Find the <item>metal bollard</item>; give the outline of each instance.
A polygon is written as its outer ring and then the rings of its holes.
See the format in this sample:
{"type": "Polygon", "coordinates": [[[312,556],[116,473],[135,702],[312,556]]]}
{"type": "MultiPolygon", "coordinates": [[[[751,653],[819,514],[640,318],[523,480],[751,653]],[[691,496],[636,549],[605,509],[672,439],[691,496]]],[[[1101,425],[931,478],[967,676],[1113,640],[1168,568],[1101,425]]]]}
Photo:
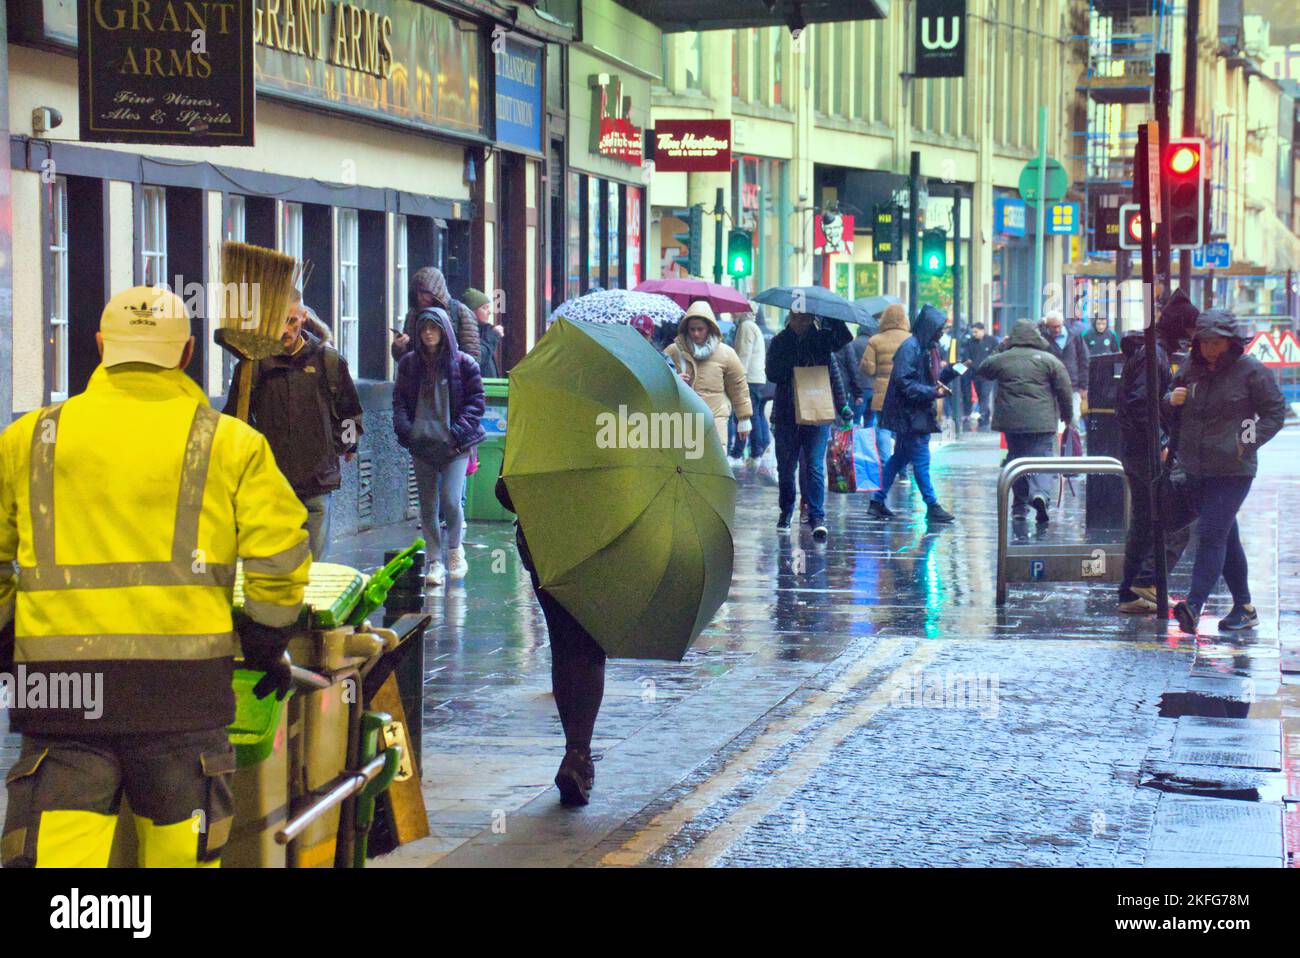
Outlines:
{"type": "MultiPolygon", "coordinates": [[[[1092,475],[1110,475],[1125,476],[1122,464],[1116,458],[1100,456],[1076,457],[1032,457],[1016,459],[1003,467],[998,482],[998,540],[996,605],[1005,605],[1007,590],[1007,564],[1009,549],[1007,539],[1011,492],[1014,482],[1025,475],[1033,473],[1080,473],[1092,475]]],[[[1125,505],[1123,510],[1126,530],[1131,514],[1131,491],[1125,478],[1124,487],[1125,505]]]]}

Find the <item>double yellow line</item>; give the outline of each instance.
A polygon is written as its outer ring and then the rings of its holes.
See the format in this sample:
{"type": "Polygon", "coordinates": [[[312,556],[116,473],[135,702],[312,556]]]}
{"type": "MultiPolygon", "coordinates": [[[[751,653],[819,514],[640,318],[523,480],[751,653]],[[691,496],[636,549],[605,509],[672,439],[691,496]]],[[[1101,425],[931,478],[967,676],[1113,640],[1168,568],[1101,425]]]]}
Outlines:
{"type": "MultiPolygon", "coordinates": [[[[630,867],[642,864],[672,839],[689,821],[739,784],[743,778],[790,742],[792,738],[848,697],[859,684],[903,646],[902,639],[882,639],[824,689],[814,694],[793,714],[769,727],[716,774],[639,830],[618,849],[603,856],[600,866],[630,867]]],[[[924,666],[937,655],[940,643],[926,642],[918,645],[871,693],[848,714],[820,731],[811,742],[797,750],[781,771],[768,779],[760,789],[719,824],[680,864],[692,867],[709,867],[753,825],[771,813],[810,778],[814,771],[826,762],[835,748],[888,704],[903,674],[924,666]]]]}

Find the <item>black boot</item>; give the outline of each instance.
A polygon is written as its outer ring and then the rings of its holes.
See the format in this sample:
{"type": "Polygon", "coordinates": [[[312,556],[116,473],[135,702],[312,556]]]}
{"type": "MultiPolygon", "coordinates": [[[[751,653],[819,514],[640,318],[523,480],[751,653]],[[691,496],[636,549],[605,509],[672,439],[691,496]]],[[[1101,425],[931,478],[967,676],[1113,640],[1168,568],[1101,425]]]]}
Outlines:
{"type": "Polygon", "coordinates": [[[1040,525],[1047,524],[1049,521],[1048,509],[1046,500],[1041,496],[1036,496],[1030,501],[1036,513],[1036,523],[1040,525]]]}
{"type": "Polygon", "coordinates": [[[955,521],[955,516],[948,512],[936,502],[929,505],[927,509],[927,521],[933,523],[950,523],[955,521]]]}

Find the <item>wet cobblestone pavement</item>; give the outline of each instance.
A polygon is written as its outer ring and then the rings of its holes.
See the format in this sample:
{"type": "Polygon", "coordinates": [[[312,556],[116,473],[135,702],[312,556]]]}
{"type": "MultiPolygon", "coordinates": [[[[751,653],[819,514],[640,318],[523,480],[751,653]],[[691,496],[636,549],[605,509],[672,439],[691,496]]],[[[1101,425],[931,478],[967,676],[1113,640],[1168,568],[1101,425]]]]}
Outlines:
{"type": "MultiPolygon", "coordinates": [[[[900,516],[885,525],[866,519],[866,496],[828,496],[829,543],[816,545],[806,531],[784,539],[775,532],[775,489],[746,478],[739,497],[736,570],[728,602],[681,664],[611,661],[596,741],[598,782],[588,808],[562,809],[550,781],[564,746],[550,691],[545,627],[505,524],[470,522],[467,580],[430,592],[425,605],[434,618],[426,639],[423,781],[433,837],[402,848],[375,865],[811,865],[1278,866],[1286,863],[1283,820],[1300,788],[1282,732],[1300,717],[1291,681],[1300,667],[1300,549],[1282,507],[1300,500],[1300,477],[1292,475],[1300,431],[1291,427],[1268,448],[1241,522],[1262,627],[1247,636],[1219,637],[1212,632],[1226,596],[1212,600],[1198,641],[1146,618],[1118,615],[1111,585],[1013,586],[1005,609],[995,607],[997,436],[979,435],[935,449],[940,500],[959,516],[955,525],[928,531],[912,484],[900,484],[890,499],[900,516]]],[[[336,545],[329,559],[368,568],[417,531],[412,525],[373,530],[336,545]]],[[[1041,535],[1045,543],[1069,541],[1082,527],[1082,482],[1041,535]]],[[[1170,582],[1176,595],[1188,586],[1187,558],[1170,582]]],[[[16,738],[7,737],[0,767],[12,762],[16,738]]]]}

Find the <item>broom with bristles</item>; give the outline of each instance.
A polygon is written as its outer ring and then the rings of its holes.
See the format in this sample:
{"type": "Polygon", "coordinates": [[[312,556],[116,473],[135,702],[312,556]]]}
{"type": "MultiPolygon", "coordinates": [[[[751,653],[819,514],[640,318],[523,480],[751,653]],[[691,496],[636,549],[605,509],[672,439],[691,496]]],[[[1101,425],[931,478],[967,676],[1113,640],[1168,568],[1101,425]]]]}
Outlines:
{"type": "MultiPolygon", "coordinates": [[[[301,275],[302,265],[293,257],[273,250],[248,244],[226,241],[222,246],[221,272],[222,288],[220,315],[221,327],[214,332],[214,339],[220,346],[241,359],[255,361],[279,354],[283,348],[280,340],[294,289],[301,275]]],[[[238,418],[248,421],[251,378],[247,371],[240,378],[237,412],[238,418]]]]}

